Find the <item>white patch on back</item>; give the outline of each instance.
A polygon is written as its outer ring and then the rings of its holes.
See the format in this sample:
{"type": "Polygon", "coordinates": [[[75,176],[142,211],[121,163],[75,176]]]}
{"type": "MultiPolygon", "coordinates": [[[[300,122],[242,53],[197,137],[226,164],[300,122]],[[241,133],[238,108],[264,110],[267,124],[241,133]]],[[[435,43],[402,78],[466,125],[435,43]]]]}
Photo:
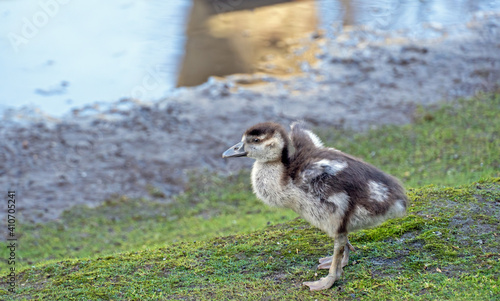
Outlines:
{"type": "Polygon", "coordinates": [[[312,132],[308,130],[303,130],[309,137],[315,145],[315,146],[319,148],[323,148],[324,146],[323,142],[321,140],[317,135],[312,132]]]}
{"type": "Polygon", "coordinates": [[[316,164],[322,167],[324,171],[332,175],[334,175],[346,168],[348,166],[347,162],[344,161],[330,160],[323,159],[314,164],[316,164]]]}
{"type": "Polygon", "coordinates": [[[323,159],[313,164],[302,172],[302,179],[303,183],[309,183],[313,179],[324,173],[327,173],[331,175],[335,175],[344,169],[348,166],[347,162],[343,162],[334,160],[323,159]]]}
{"type": "Polygon", "coordinates": [[[384,184],[373,181],[369,181],[368,185],[369,185],[370,200],[379,202],[383,202],[387,200],[388,196],[388,189],[384,184]]]}

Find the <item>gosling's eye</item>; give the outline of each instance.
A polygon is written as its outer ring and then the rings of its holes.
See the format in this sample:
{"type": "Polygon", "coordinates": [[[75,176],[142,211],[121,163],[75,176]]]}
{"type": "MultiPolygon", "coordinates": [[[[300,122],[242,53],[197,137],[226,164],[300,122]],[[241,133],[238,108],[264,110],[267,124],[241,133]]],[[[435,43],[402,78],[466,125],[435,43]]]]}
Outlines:
{"type": "Polygon", "coordinates": [[[259,138],[255,138],[254,137],[253,142],[256,143],[260,142],[260,139],[259,138]]]}

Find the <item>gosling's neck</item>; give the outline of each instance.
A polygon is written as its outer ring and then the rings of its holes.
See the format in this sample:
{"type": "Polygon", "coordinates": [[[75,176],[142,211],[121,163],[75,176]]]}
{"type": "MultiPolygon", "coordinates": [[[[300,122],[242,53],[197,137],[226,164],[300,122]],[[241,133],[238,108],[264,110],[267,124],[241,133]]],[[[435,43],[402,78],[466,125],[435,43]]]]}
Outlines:
{"type": "Polygon", "coordinates": [[[285,167],[282,162],[278,161],[270,161],[266,162],[260,161],[255,161],[253,165],[252,172],[252,183],[255,183],[255,181],[262,181],[266,183],[269,183],[277,181],[278,183],[281,179],[285,171],[285,167]]]}
{"type": "Polygon", "coordinates": [[[270,206],[286,207],[285,202],[287,198],[285,195],[285,191],[286,181],[284,181],[285,167],[281,161],[274,161],[268,162],[256,161],[253,166],[251,176],[253,189],[258,198],[270,206]]]}

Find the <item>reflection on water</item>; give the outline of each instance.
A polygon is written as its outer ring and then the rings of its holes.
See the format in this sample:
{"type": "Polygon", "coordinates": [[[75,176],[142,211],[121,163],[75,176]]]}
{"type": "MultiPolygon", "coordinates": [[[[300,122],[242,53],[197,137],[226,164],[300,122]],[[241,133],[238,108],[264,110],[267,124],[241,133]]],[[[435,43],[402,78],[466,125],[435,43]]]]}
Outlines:
{"type": "Polygon", "coordinates": [[[335,36],[349,25],[363,25],[384,30],[406,29],[409,35],[426,36],[426,24],[433,23],[432,28],[453,29],[453,25],[465,22],[478,10],[500,11],[500,1],[472,0],[429,0],[413,1],[391,0],[376,1],[366,0],[325,0],[313,2],[276,0],[197,0],[190,10],[192,1],[182,0],[163,1],[121,0],[107,1],[17,0],[0,2],[0,106],[17,106],[35,104],[51,114],[59,115],[73,107],[98,101],[112,102],[124,97],[132,97],[143,100],[154,100],[167,94],[176,84],[191,85],[200,82],[210,74],[215,75],[257,71],[281,74],[297,71],[297,60],[311,60],[313,49],[306,50],[295,44],[296,38],[313,32],[318,22],[328,36],[335,36]],[[271,3],[279,4],[243,11],[249,3],[271,3]],[[189,40],[184,42],[184,32],[188,33],[189,40]],[[197,1],[205,1],[205,6],[197,3],[197,1]],[[184,65],[178,75],[181,61],[184,65]]]}
{"type": "Polygon", "coordinates": [[[250,10],[241,10],[242,1],[226,5],[220,14],[220,8],[205,0],[194,0],[187,28],[187,40],[185,48],[185,53],[177,84],[179,86],[191,86],[198,85],[206,81],[209,76],[220,76],[237,73],[245,73],[264,72],[276,75],[291,74],[297,72],[301,61],[312,61],[314,57],[314,49],[308,48],[302,51],[303,46],[298,43],[298,39],[312,33],[317,27],[317,20],[316,3],[312,1],[295,1],[257,7],[250,10]]]}

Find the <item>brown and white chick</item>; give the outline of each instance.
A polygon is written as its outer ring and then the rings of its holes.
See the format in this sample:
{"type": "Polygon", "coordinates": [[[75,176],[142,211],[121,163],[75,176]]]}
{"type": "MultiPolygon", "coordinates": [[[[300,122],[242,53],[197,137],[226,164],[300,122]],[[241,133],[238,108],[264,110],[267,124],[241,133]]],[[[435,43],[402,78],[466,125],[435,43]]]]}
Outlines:
{"type": "Polygon", "coordinates": [[[223,153],[223,158],[246,156],[255,159],[251,175],[251,179],[254,192],[263,202],[271,206],[290,208],[313,225],[321,229],[334,239],[334,247],[333,256],[320,259],[318,269],[329,269],[329,275],[314,282],[303,282],[312,290],[321,290],[330,288],[343,274],[343,267],[348,263],[349,251],[353,249],[348,240],[347,233],[378,225],[388,219],[404,216],[408,205],[408,201],[404,190],[398,180],[361,160],[332,148],[326,148],[318,137],[299,123],[292,124],[290,136],[278,123],[266,122],[252,126],[244,134],[241,141],[223,153]]]}

